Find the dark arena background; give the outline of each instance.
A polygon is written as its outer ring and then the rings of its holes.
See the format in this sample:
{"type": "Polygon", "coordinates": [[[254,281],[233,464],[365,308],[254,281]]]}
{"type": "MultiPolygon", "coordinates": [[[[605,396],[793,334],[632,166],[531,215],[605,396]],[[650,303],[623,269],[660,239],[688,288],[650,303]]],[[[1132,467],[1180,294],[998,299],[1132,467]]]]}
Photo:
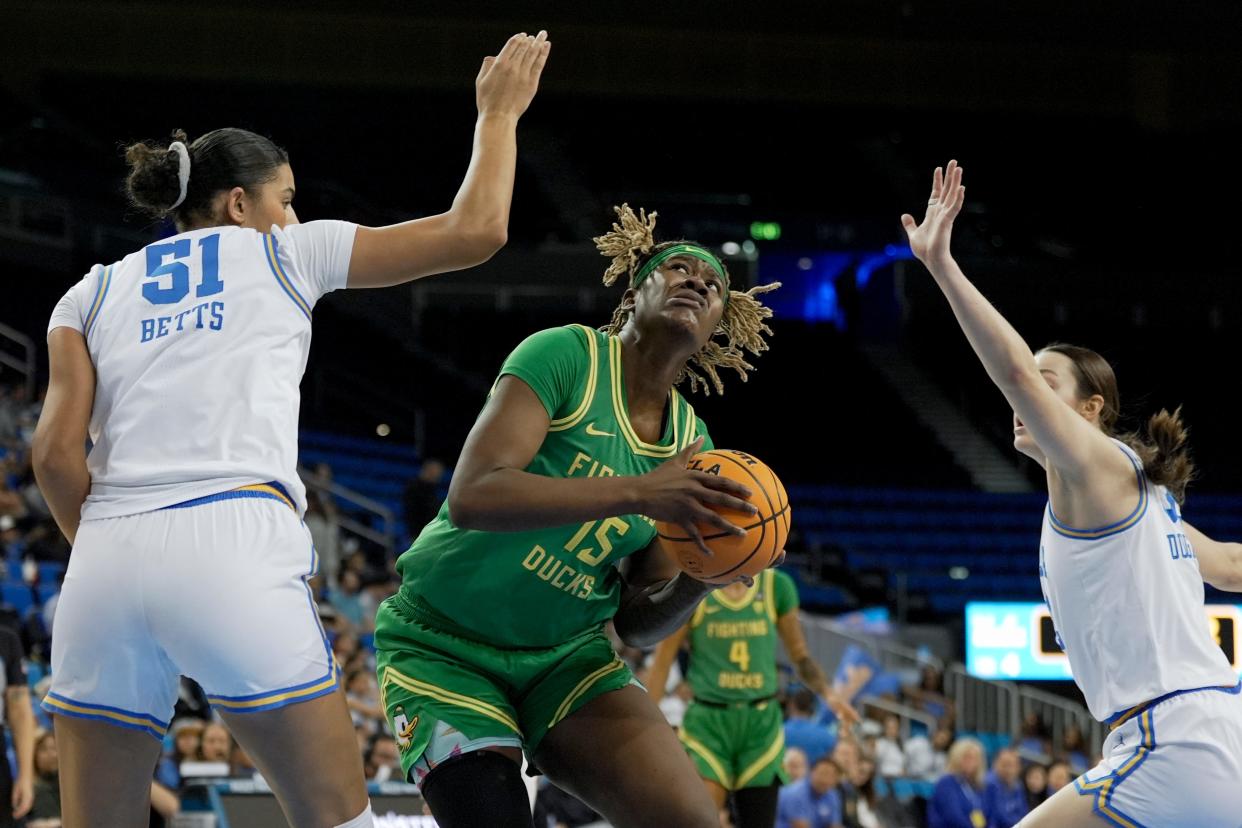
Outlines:
{"type": "MultiPolygon", "coordinates": [[[[955,225],[953,252],[964,271],[1034,348],[1057,340],[1095,348],[1117,369],[1125,426],[1181,405],[1199,470],[1183,513],[1210,537],[1242,539],[1242,469],[1236,399],[1242,294],[1238,284],[1242,7],[1229,2],[1130,3],[855,0],[750,4],[628,3],[196,2],[6,0],[0,9],[0,538],[3,620],[20,634],[40,745],[52,721],[36,704],[49,687],[52,617],[70,553],[34,481],[29,448],[48,378],[46,324],[55,302],[96,263],[110,263],[176,230],[143,218],[125,201],[123,144],[236,125],[269,137],[287,150],[297,180],[297,216],[381,226],[448,210],[470,158],[478,64],[515,32],[547,29],[554,46],[537,95],[518,128],[518,163],[507,245],[484,266],[382,290],[334,292],[318,304],[301,398],[300,470],[312,496],[306,519],[326,564],[312,585],[346,683],[379,826],[435,824],[402,776],[374,680],[373,612],[399,585],[393,563],[440,506],[464,440],[507,354],[531,332],[573,322],[606,325],[622,291],[600,284],[606,262],[591,246],[622,202],[659,212],[658,237],[695,239],[719,253],[740,286],[778,281],[770,345],[747,382],[692,401],[718,446],[754,452],[781,476],[791,496],[793,522],[783,569],[798,583],[803,629],[815,660],[864,718],[846,728],[816,699],[809,719],[840,765],[841,797],[869,796],[868,816],[844,813],[842,825],[923,826],[952,741],[979,739],[989,767],[1004,747],[1016,746],[1029,804],[1096,764],[1107,729],[1089,715],[1057,642],[1039,584],[1039,530],[1046,499],[1043,469],[1013,450],[1012,411],[980,365],[928,271],[912,257],[899,215],[923,216],[931,170],[954,158],[969,171],[965,206],[955,225]]],[[[284,824],[274,797],[240,747],[173,760],[173,731],[197,730],[214,715],[198,687],[185,679],[157,782],[175,796],[152,811],[153,824],[231,828],[284,824]]],[[[1207,588],[1205,621],[1235,668],[1242,671],[1242,598],[1207,588]]],[[[542,778],[533,784],[537,826],[608,824],[542,778]]],[[[802,683],[782,656],[780,697],[792,711],[802,683]]],[[[56,761],[39,752],[33,773],[45,792],[56,787],[56,761]]],[[[685,708],[680,687],[662,703],[674,727],[685,708]]],[[[641,681],[650,652],[620,649],[641,681]]],[[[57,812],[32,814],[29,826],[61,825],[57,812]]]]}

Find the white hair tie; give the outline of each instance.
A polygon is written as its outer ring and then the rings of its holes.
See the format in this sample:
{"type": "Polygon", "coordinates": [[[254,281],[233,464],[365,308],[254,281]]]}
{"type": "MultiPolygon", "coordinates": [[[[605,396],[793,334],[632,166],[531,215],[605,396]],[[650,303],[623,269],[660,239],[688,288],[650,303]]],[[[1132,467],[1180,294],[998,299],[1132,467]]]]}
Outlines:
{"type": "Polygon", "coordinates": [[[179,158],[179,167],[178,174],[180,191],[177,200],[171,205],[170,210],[176,209],[186,198],[190,173],[190,159],[188,149],[182,141],[173,141],[169,147],[169,151],[177,151],[179,158]]]}

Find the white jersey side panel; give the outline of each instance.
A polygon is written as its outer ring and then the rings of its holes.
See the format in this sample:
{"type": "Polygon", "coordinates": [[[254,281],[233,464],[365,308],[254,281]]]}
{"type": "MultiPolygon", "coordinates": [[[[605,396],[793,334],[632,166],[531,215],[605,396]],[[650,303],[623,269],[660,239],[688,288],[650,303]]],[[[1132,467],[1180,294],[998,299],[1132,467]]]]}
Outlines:
{"type": "Polygon", "coordinates": [[[1140,490],[1139,504],[1126,519],[1110,526],[1089,530],[1070,528],[1056,519],[1049,504],[1044,516],[1040,553],[1041,585],[1073,674],[1093,716],[1104,721],[1136,705],[1178,690],[1212,686],[1234,686],[1239,680],[1212,636],[1204,609],[1204,585],[1191,543],[1182,529],[1179,505],[1167,490],[1148,481],[1135,454],[1118,441],[1117,445],[1134,463],[1140,490]]]}
{"type": "Polygon", "coordinates": [[[53,313],[48,330],[65,325],[83,333],[97,373],[88,462],[93,484],[82,513],[83,520],[137,514],[245,485],[275,481],[286,487],[301,513],[305,507],[304,489],[296,474],[299,386],[309,352],[312,308],[323,293],[345,287],[356,224],[322,220],[261,233],[237,226],[194,230],[152,244],[109,266],[97,266],[66,294],[53,313]]]}

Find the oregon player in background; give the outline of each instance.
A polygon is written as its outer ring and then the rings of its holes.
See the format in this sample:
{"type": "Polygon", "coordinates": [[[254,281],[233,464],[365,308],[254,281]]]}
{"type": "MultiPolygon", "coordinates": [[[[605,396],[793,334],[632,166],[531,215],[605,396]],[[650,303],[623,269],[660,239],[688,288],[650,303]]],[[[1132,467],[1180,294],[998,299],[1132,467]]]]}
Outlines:
{"type": "Polygon", "coordinates": [[[605,331],[576,326],[544,330],[528,338],[509,356],[459,458],[446,504],[397,563],[403,586],[379,610],[375,640],[384,705],[401,747],[403,765],[442,827],[533,825],[519,766],[523,750],[538,769],[618,826],[717,826],[716,812],[663,716],[615,653],[602,627],[611,618],[622,641],[649,647],[682,624],[711,587],[680,573],[656,542],[655,520],[675,521],[697,537],[696,523],[741,533],[708,505],[752,511],[743,485],[686,468],[690,456],[710,443],[703,423],[674,387],[682,381],[722,388],[717,369],[749,370],[743,351],[762,352],[770,311],[755,298],[775,285],[730,292],[728,271],[713,254],[693,242],[654,244],[654,217],[622,207],[618,224],[595,244],[611,261],[605,284],[627,275],[629,287],[605,331]]]}
{"type": "Polygon", "coordinates": [[[680,738],[718,807],[722,807],[732,792],[739,828],[771,828],[775,821],[779,788],[786,779],[783,769],[784,735],[781,707],[775,697],[777,690],[777,640],[781,640],[802,681],[824,699],[845,724],[858,720],[852,708],[832,692],[822,671],[810,656],[798,618],[798,595],[792,578],[778,570],[766,570],[751,584],[735,583],[705,596],[687,623],[658,647],[651,667],[649,692],[658,704],[672,664],[684,643],[688,647],[690,659],[687,678],[694,696],[681,725],[680,738]]]}

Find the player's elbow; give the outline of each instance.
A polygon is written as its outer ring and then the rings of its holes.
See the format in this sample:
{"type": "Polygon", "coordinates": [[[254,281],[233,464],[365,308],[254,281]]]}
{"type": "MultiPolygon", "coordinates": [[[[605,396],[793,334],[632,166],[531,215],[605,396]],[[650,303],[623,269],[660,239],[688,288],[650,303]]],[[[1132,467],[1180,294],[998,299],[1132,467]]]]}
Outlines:
{"type": "Polygon", "coordinates": [[[493,222],[473,229],[469,236],[470,255],[476,265],[482,264],[488,261],[498,253],[508,242],[507,225],[502,222],[493,222]]]}
{"type": "Polygon", "coordinates": [[[446,501],[450,521],[457,528],[467,530],[485,530],[485,512],[479,498],[475,497],[470,487],[464,486],[451,486],[446,501]]]}
{"type": "Polygon", "coordinates": [[[459,210],[454,211],[451,230],[458,241],[461,261],[458,263],[465,267],[477,266],[489,260],[506,245],[508,240],[507,217],[500,215],[487,215],[459,210]]]}
{"type": "Polygon", "coordinates": [[[654,630],[643,630],[633,623],[622,613],[614,618],[614,629],[618,638],[625,646],[643,650],[649,649],[661,641],[664,636],[660,635],[654,630]]]}
{"type": "Polygon", "coordinates": [[[40,429],[35,432],[31,450],[31,463],[37,479],[45,479],[56,475],[80,462],[84,451],[84,446],[75,445],[72,441],[47,429],[40,429]]]}

